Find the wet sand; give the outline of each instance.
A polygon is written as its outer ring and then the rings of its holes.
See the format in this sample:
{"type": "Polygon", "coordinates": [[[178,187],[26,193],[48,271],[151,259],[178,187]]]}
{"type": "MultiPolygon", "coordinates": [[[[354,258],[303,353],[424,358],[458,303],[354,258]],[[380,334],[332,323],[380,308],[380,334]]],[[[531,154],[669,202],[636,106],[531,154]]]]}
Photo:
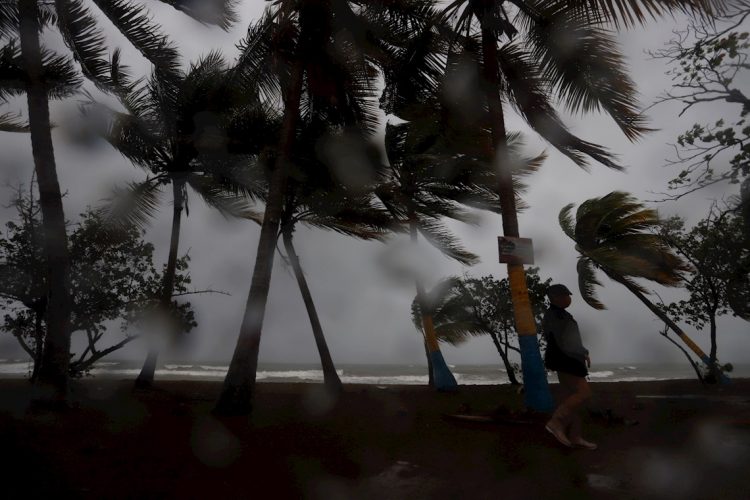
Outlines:
{"type": "Polygon", "coordinates": [[[704,387],[694,381],[596,383],[585,421],[586,436],[600,445],[597,451],[565,449],[542,429],[547,416],[520,413],[522,397],[511,386],[466,386],[452,394],[437,393],[425,387],[349,385],[338,399],[327,397],[318,384],[258,384],[254,411],[251,417],[214,418],[210,412],[221,385],[214,382],[163,381],[150,392],[131,392],[132,381],[87,379],[73,386],[73,408],[60,412],[30,410],[28,381],[0,379],[0,441],[3,445],[4,498],[31,498],[66,495],[75,498],[296,498],[328,499],[515,498],[748,498],[750,490],[750,379],[735,380],[730,386],[704,387]],[[479,415],[495,412],[505,418],[499,423],[462,423],[444,417],[459,410],[479,415]]]}

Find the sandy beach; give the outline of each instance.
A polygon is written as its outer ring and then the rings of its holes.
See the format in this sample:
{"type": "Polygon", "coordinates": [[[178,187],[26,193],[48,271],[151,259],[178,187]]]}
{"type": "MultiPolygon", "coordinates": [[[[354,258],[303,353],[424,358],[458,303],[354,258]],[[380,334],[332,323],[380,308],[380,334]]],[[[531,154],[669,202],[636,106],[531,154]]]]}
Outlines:
{"type": "Polygon", "coordinates": [[[750,379],[735,380],[730,386],[704,387],[693,381],[593,383],[594,396],[585,419],[587,436],[600,444],[597,451],[565,449],[543,430],[545,416],[520,413],[521,398],[511,386],[463,386],[458,393],[442,394],[425,387],[348,385],[337,401],[325,396],[317,384],[258,384],[252,417],[216,419],[209,414],[220,387],[216,382],[159,382],[155,391],[132,393],[130,380],[87,379],[73,385],[73,407],[63,412],[33,411],[29,409],[29,385],[26,380],[0,380],[0,437],[4,445],[4,498],[37,498],[51,495],[78,498],[253,498],[372,499],[467,498],[747,498],[750,485],[747,463],[750,458],[750,379]],[[456,422],[444,416],[459,411],[479,415],[494,413],[503,417],[499,423],[456,422]]]}

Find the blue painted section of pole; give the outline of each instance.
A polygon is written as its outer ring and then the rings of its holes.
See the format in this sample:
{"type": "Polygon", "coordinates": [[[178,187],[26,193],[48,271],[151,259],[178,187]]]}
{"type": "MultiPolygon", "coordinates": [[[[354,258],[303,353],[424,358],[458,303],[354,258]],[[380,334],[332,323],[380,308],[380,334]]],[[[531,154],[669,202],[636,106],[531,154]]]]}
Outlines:
{"type": "MultiPolygon", "coordinates": [[[[731,383],[731,379],[726,375],[724,371],[720,369],[717,370],[719,379],[719,383],[723,384],[727,384],[731,383]]],[[[710,367],[712,363],[708,355],[704,355],[700,357],[706,366],[710,367]]]]}
{"type": "Polygon", "coordinates": [[[449,392],[456,391],[458,385],[455,378],[451,372],[444,359],[440,350],[429,353],[432,364],[433,380],[434,386],[438,391],[449,392]]]}
{"type": "Polygon", "coordinates": [[[547,382],[546,371],[540,353],[536,335],[518,335],[521,354],[523,379],[524,387],[524,404],[529,409],[540,412],[552,412],[555,405],[547,382]]]}

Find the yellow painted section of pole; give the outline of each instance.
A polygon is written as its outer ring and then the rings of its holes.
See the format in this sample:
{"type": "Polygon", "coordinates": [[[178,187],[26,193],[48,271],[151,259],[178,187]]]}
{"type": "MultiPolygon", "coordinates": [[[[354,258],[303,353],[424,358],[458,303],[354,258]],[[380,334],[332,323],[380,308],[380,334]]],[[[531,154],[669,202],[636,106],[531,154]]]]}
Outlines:
{"type": "Polygon", "coordinates": [[[431,315],[423,315],[422,319],[425,338],[429,353],[435,352],[439,351],[439,347],[436,335],[434,328],[433,320],[431,315]]]}
{"type": "Polygon", "coordinates": [[[683,332],[679,330],[678,335],[687,346],[697,355],[702,359],[706,358],[708,357],[702,349],[694,342],[683,332]]]}
{"type": "Polygon", "coordinates": [[[529,297],[523,265],[519,264],[507,264],[508,272],[514,315],[516,330],[519,335],[537,335],[537,329],[529,297]]]}

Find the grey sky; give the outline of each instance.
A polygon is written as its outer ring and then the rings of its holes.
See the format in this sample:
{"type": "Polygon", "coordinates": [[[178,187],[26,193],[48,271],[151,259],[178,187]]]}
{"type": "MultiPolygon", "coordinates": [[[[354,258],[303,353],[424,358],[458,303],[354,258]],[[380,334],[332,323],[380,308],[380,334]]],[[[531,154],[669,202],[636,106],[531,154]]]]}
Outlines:
{"type": "MultiPolygon", "coordinates": [[[[651,191],[664,191],[675,170],[661,167],[672,152],[668,144],[693,123],[737,116],[738,107],[720,104],[698,108],[677,120],[678,107],[665,103],[650,111],[652,127],[660,129],[634,145],[628,142],[610,119],[601,116],[567,117],[575,133],[589,141],[598,142],[618,154],[628,173],[614,172],[593,163],[588,174],[528,132],[525,136],[529,153],[548,152],[550,156],[538,174],[530,179],[531,188],[525,198],[531,207],[520,218],[521,235],[534,239],[536,264],[544,277],[567,284],[576,294],[575,251],[556,223],[561,206],[617,190],[629,191],[642,199],[657,198],[651,191]]],[[[409,310],[415,287],[394,284],[375,263],[387,246],[355,241],[330,233],[299,228],[296,243],[335,362],[343,363],[424,363],[422,340],[411,323],[409,310]]],[[[197,288],[215,288],[232,294],[193,297],[199,325],[183,347],[168,355],[174,358],[228,362],[235,345],[249,287],[259,231],[254,224],[226,220],[204,206],[197,196],[190,196],[190,215],[182,224],[181,251],[190,251],[193,282],[197,288]]],[[[575,297],[571,311],[578,320],[594,362],[681,361],[681,354],[657,334],[660,324],[625,288],[602,277],[601,299],[610,309],[596,312],[575,297]]],[[[96,204],[114,183],[140,178],[144,175],[108,146],[86,151],[67,143],[64,137],[76,104],[74,99],[53,106],[53,117],[63,125],[54,132],[57,162],[62,188],[69,193],[65,200],[66,215],[72,220],[88,204],[96,204]]],[[[263,331],[260,361],[279,362],[315,362],[317,354],[304,307],[292,274],[277,256],[263,331]]],[[[222,50],[230,61],[236,53],[234,44],[242,38],[250,20],[258,17],[266,1],[242,1],[241,21],[228,33],[202,26],[157,1],[146,2],[188,60],[214,49],[222,50]]],[[[619,37],[645,104],[651,103],[669,84],[662,61],[649,60],[643,50],[660,48],[680,21],[665,20],[645,28],[624,33],[619,37]]],[[[496,237],[500,234],[500,216],[482,215],[480,224],[473,227],[451,224],[470,250],[480,255],[483,261],[467,271],[473,275],[505,276],[504,266],[497,263],[496,237]]],[[[33,168],[28,136],[1,134],[0,181],[28,183],[33,168]]],[[[750,325],[739,320],[723,319],[720,324],[720,360],[738,363],[750,361],[750,325]]],[[[682,200],[656,205],[664,216],[679,213],[693,222],[705,214],[712,200],[736,191],[725,186],[702,191],[682,200]]],[[[448,363],[494,363],[499,360],[489,338],[480,337],[458,348],[443,347],[448,363]]],[[[156,247],[158,260],[166,260],[171,216],[170,197],[165,195],[163,209],[147,234],[156,247]]],[[[433,280],[466,271],[427,248],[422,255],[433,270],[433,280]]],[[[136,341],[123,352],[124,356],[138,358],[145,355],[145,344],[136,341]]],[[[135,68],[146,70],[145,60],[125,49],[126,60],[135,68]]],[[[14,352],[13,339],[0,340],[1,352],[14,352]]],[[[522,121],[513,117],[509,129],[527,130],[522,121]]],[[[24,110],[24,100],[12,102],[5,110],[24,110]]],[[[680,296],[680,290],[658,290],[666,298],[680,296]]],[[[707,335],[689,332],[706,349],[707,335]]],[[[126,47],[119,35],[112,33],[112,44],[126,47]]],[[[1,193],[5,205],[12,195],[8,190],[1,193]]],[[[50,38],[49,45],[59,45],[59,39],[50,38]]],[[[735,82],[746,89],[748,82],[735,82]]]]}

